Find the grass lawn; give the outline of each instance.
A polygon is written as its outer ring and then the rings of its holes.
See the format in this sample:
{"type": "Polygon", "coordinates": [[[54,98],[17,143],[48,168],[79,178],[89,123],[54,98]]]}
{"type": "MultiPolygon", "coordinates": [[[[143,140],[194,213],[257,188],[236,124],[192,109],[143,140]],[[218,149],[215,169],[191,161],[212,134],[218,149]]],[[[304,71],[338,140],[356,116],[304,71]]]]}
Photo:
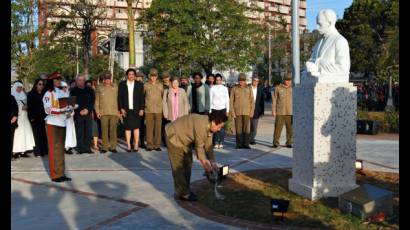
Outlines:
{"type": "Polygon", "coordinates": [[[333,229],[399,229],[399,174],[392,173],[370,172],[365,170],[366,176],[357,175],[357,184],[367,183],[384,188],[394,192],[394,216],[382,222],[374,223],[365,222],[354,216],[343,214],[337,209],[337,198],[329,198],[316,201],[311,201],[288,191],[288,179],[291,178],[291,171],[280,169],[270,169],[268,170],[263,170],[232,174],[223,182],[223,187],[218,190],[226,197],[224,201],[216,200],[214,196],[212,187],[208,184],[204,185],[202,189],[198,189],[198,197],[200,203],[216,211],[220,214],[236,218],[265,223],[273,223],[270,213],[270,198],[283,198],[291,201],[288,211],[285,215],[285,219],[284,223],[275,223],[290,227],[294,226],[333,229]]]}

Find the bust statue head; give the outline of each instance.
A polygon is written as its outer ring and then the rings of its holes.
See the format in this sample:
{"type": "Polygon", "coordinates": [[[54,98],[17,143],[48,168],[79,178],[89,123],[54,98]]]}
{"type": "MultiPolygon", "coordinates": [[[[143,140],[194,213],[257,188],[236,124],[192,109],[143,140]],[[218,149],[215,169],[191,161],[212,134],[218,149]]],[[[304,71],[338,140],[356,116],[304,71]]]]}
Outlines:
{"type": "Polygon", "coordinates": [[[333,10],[329,9],[324,9],[326,10],[321,10],[318,14],[316,19],[317,23],[317,27],[318,31],[321,35],[327,36],[328,35],[335,30],[336,30],[335,26],[336,22],[337,19],[336,14],[333,10]]]}

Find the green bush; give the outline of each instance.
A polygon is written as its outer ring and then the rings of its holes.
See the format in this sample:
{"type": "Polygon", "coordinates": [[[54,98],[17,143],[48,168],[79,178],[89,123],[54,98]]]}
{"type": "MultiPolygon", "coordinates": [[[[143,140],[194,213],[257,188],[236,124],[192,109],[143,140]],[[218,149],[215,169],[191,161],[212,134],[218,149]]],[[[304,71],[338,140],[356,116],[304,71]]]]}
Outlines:
{"type": "Polygon", "coordinates": [[[399,131],[399,113],[393,110],[387,110],[383,112],[357,110],[357,119],[360,120],[370,120],[377,121],[380,125],[380,131],[383,132],[393,132],[395,133],[399,131]]]}
{"type": "Polygon", "coordinates": [[[385,123],[388,128],[388,131],[391,132],[399,132],[399,113],[394,111],[395,110],[389,109],[385,111],[385,123]]]}

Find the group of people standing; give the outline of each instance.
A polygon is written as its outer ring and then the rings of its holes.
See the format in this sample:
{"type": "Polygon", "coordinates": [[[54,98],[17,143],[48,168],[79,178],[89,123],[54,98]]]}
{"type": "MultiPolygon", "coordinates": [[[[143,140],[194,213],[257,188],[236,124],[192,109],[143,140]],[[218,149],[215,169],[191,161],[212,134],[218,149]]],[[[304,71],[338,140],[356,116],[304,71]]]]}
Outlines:
{"type": "MultiPolygon", "coordinates": [[[[12,100],[11,104],[12,144],[12,159],[22,156],[27,156],[27,152],[33,151],[35,156],[49,155],[51,177],[53,181],[60,182],[70,180],[64,174],[64,153],[72,153],[74,148],[78,154],[87,153],[92,153],[91,148],[97,144],[92,139],[98,139],[98,129],[96,123],[96,118],[100,120],[102,142],[101,153],[112,152],[117,152],[117,131],[119,120],[123,123],[128,152],[138,152],[140,147],[150,151],[154,150],[161,151],[161,139],[167,145],[165,128],[168,123],[174,122],[179,118],[189,114],[211,115],[221,120],[229,116],[234,118],[236,134],[236,148],[250,149],[249,145],[254,145],[257,131],[258,120],[264,113],[264,106],[263,89],[259,84],[260,79],[255,75],[250,86],[246,85],[246,75],[242,73],[238,77],[239,84],[230,89],[222,84],[223,78],[221,74],[208,74],[204,84],[202,74],[198,72],[192,75],[193,81],[191,85],[187,76],[171,77],[169,72],[163,72],[161,82],[157,69],[150,69],[148,76],[148,80],[144,83],[144,75],[131,68],[126,71],[126,78],[117,85],[113,83],[111,74],[106,73],[101,76],[102,84],[97,86],[87,83],[85,75],[78,75],[75,80],[69,84],[63,81],[60,74],[54,73],[46,77],[42,76],[34,82],[33,89],[26,95],[21,82],[15,82],[11,90],[12,100]],[[75,105],[60,106],[61,98],[71,97],[75,97],[75,105]]],[[[222,125],[214,134],[212,138],[212,148],[223,148],[225,132],[222,125]]],[[[289,118],[280,118],[282,112],[273,112],[280,120],[275,127],[274,147],[278,145],[276,130],[280,131],[284,122],[288,130],[289,118]]],[[[278,90],[278,94],[272,97],[275,103],[281,104],[282,97],[287,95],[278,90]]],[[[291,146],[291,131],[288,140],[286,145],[291,146]]],[[[286,116],[291,115],[288,110],[286,116]]]]}

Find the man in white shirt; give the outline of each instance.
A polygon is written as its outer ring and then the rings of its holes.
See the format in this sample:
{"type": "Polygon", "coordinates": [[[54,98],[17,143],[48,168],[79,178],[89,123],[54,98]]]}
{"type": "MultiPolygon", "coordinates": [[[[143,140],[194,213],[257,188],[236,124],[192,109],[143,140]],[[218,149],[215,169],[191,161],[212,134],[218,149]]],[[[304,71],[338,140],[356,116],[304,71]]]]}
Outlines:
{"type": "Polygon", "coordinates": [[[251,117],[250,128],[250,142],[251,146],[256,144],[255,139],[255,137],[257,133],[257,129],[259,117],[263,116],[264,114],[264,102],[263,89],[259,84],[260,80],[258,76],[253,76],[252,79],[251,87],[253,95],[254,101],[254,115],[252,119],[251,117]]]}

